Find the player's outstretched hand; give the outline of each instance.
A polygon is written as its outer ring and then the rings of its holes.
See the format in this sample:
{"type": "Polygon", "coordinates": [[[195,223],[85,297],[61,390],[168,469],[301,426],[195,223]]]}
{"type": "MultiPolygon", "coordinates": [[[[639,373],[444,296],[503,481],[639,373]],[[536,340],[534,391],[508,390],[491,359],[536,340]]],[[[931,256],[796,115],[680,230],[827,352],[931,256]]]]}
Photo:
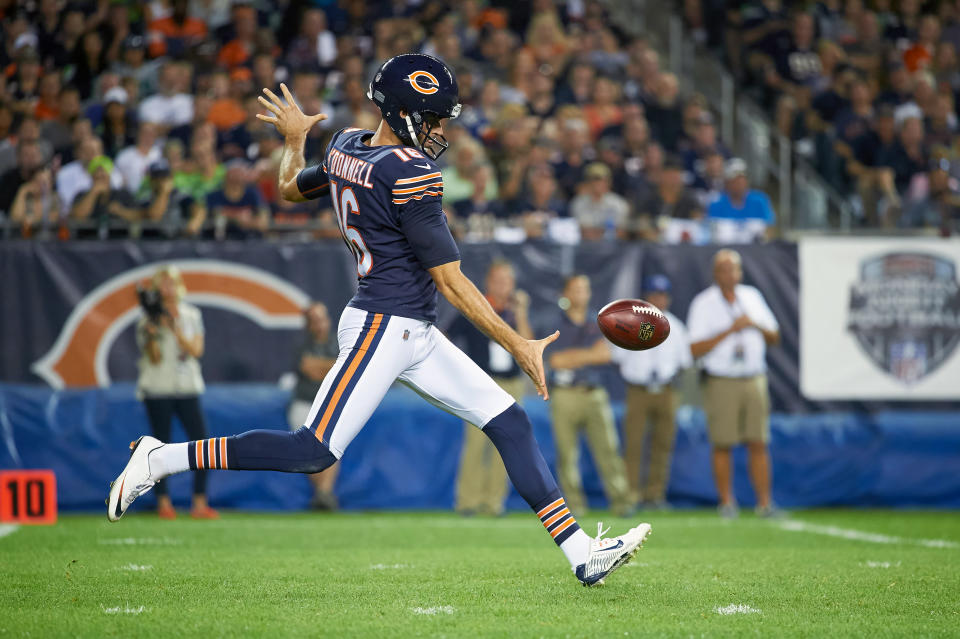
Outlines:
{"type": "Polygon", "coordinates": [[[311,116],[305,115],[296,103],[292,94],[285,84],[281,83],[280,87],[286,102],[282,100],[268,88],[263,89],[264,94],[270,99],[268,100],[262,96],[258,97],[259,102],[274,115],[262,114],[258,113],[256,117],[261,120],[275,125],[279,133],[285,137],[292,137],[305,136],[310,129],[318,122],[325,120],[328,116],[322,112],[311,116]]]}
{"type": "Polygon", "coordinates": [[[546,347],[559,337],[559,331],[555,331],[551,336],[538,340],[526,340],[526,348],[520,352],[514,354],[515,359],[520,367],[533,381],[538,394],[545,400],[550,399],[546,383],[543,362],[543,353],[546,347]]]}

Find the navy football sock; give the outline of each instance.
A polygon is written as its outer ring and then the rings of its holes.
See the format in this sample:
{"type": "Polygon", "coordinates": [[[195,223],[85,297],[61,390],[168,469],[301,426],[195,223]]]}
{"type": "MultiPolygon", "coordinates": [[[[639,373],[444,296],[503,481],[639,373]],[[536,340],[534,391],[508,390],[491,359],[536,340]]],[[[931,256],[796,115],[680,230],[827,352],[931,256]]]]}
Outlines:
{"type": "Polygon", "coordinates": [[[545,461],[534,437],[528,415],[515,403],[488,423],[483,430],[499,451],[508,474],[518,492],[536,513],[558,546],[581,528],[567,508],[556,482],[545,461]]]}
{"type": "Polygon", "coordinates": [[[308,428],[303,427],[293,432],[274,430],[254,430],[230,437],[205,439],[189,442],[187,450],[190,469],[269,470],[296,473],[317,473],[332,465],[337,459],[323,443],[318,440],[308,428]]]}

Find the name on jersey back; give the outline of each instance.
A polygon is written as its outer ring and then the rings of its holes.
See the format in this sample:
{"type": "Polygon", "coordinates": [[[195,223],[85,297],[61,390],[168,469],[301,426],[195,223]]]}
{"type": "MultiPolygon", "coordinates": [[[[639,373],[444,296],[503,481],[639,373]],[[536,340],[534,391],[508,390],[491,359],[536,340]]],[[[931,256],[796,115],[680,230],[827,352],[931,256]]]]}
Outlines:
{"type": "Polygon", "coordinates": [[[329,153],[327,170],[328,176],[333,176],[353,182],[366,188],[373,188],[371,176],[374,164],[351,156],[336,149],[331,149],[329,153]]]}

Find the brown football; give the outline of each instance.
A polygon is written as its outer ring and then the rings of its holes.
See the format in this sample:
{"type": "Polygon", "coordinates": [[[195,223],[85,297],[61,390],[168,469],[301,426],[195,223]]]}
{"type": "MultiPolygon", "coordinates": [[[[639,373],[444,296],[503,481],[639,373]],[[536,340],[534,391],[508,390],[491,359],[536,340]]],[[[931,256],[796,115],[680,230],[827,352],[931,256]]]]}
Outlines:
{"type": "Polygon", "coordinates": [[[614,344],[629,350],[645,350],[658,346],[670,335],[670,324],[668,318],[655,306],[647,301],[635,299],[621,299],[609,303],[599,311],[597,319],[598,324],[605,337],[614,344]]]}

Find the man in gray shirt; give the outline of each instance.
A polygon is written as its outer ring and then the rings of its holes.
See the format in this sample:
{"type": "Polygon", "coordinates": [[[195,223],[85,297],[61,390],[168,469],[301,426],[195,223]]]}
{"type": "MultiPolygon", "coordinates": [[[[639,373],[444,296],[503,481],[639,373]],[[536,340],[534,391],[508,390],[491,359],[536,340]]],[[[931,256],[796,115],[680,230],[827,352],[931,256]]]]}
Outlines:
{"type": "MultiPolygon", "coordinates": [[[[339,348],[335,333],[331,335],[331,321],[326,306],[320,302],[314,302],[307,307],[305,314],[307,333],[306,340],[297,353],[295,368],[297,381],[292,394],[287,414],[290,430],[296,430],[305,424],[318,390],[324,378],[333,366],[339,353],[339,348]]],[[[333,490],[339,468],[337,463],[319,473],[308,475],[315,489],[311,505],[316,510],[336,510],[338,506],[333,490]]]]}

